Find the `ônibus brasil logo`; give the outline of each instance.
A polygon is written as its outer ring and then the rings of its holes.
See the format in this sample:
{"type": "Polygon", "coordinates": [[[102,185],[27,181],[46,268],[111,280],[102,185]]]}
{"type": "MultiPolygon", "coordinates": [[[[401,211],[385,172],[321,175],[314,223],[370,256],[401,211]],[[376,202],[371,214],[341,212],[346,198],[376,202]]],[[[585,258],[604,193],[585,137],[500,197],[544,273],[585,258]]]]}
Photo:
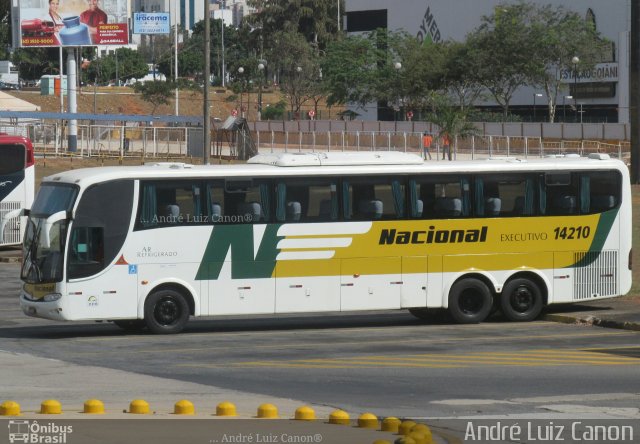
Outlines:
{"type": "Polygon", "coordinates": [[[9,443],[48,444],[64,444],[68,442],[67,438],[73,431],[72,425],[59,425],[51,422],[42,424],[37,421],[21,420],[10,420],[8,423],[9,443]]]}

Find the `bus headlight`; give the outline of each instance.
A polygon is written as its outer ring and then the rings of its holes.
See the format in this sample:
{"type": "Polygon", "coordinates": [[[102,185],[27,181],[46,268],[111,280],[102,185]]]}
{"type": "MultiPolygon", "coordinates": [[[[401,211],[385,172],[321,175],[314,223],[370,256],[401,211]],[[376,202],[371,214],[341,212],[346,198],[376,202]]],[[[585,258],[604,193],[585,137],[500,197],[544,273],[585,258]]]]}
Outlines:
{"type": "Polygon", "coordinates": [[[60,299],[62,295],[59,293],[50,293],[46,295],[45,295],[43,299],[46,302],[52,302],[56,301],[60,299]]]}

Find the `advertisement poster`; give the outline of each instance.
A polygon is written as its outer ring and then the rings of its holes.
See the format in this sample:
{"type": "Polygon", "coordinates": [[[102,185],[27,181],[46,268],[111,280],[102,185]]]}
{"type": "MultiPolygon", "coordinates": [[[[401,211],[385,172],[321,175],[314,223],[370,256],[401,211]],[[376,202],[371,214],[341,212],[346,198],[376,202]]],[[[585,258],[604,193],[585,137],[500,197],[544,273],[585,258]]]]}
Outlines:
{"type": "Polygon", "coordinates": [[[123,45],[129,43],[127,0],[21,0],[19,4],[20,22],[20,47],[85,46],[98,45],[123,45]]]}
{"type": "Polygon", "coordinates": [[[167,13],[133,13],[133,34],[170,34],[170,15],[167,13]]]}

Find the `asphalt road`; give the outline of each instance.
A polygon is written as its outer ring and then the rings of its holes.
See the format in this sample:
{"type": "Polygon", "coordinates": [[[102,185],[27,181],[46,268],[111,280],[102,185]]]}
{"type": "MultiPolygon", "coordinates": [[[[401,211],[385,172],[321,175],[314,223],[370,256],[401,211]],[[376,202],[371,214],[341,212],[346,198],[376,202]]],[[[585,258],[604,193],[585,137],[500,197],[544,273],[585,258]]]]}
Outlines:
{"type": "Polygon", "coordinates": [[[0,264],[0,346],[2,350],[61,360],[70,363],[115,369],[269,396],[298,399],[355,412],[371,411],[380,416],[397,416],[418,418],[516,416],[532,418],[603,418],[640,419],[640,333],[538,321],[524,324],[506,322],[498,318],[482,324],[461,326],[448,323],[423,324],[405,312],[376,312],[359,314],[297,315],[249,318],[192,319],[182,335],[156,336],[149,334],[128,334],[108,323],[58,323],[24,317],[18,308],[17,295],[20,285],[17,265],[0,264]]]}

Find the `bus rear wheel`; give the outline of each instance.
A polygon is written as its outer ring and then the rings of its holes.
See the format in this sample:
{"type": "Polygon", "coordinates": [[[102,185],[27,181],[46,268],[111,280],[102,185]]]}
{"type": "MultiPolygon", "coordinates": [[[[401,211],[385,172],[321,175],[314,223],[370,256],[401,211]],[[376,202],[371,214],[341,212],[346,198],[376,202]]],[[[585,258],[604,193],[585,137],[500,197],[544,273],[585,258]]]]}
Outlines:
{"type": "Polygon", "coordinates": [[[519,321],[524,322],[531,321],[538,317],[542,309],[543,303],[542,293],[538,285],[534,282],[525,278],[517,278],[508,282],[503,289],[500,299],[501,307],[502,311],[506,318],[512,321],[519,321]]]}
{"type": "Polygon", "coordinates": [[[145,322],[150,331],[157,334],[171,334],[180,332],[186,324],[189,318],[189,306],[183,295],[176,291],[169,289],[157,291],[148,296],[145,306],[145,322]]]}
{"type": "Polygon", "coordinates": [[[487,285],[479,279],[471,278],[466,278],[455,283],[452,287],[449,294],[449,311],[454,320],[463,324],[479,323],[485,320],[490,313],[493,305],[493,301],[492,294],[487,285]]]}

